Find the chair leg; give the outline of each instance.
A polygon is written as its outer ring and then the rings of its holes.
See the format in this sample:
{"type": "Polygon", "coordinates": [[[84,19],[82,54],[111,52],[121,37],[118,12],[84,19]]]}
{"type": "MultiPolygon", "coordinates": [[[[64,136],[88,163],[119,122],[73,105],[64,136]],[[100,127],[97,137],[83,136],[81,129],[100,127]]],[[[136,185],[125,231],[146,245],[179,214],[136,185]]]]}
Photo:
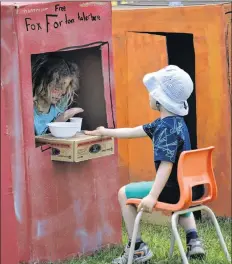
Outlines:
{"type": "Polygon", "coordinates": [[[209,207],[205,206],[203,206],[203,210],[207,211],[212,220],[216,230],[220,243],[221,246],[228,261],[229,262],[231,262],[231,258],[230,256],[226,245],[222,234],[221,231],[220,227],[214,213],[213,212],[209,207]]]}
{"type": "Polygon", "coordinates": [[[183,264],[189,264],[188,260],[186,256],[186,254],[183,247],[180,236],[178,232],[177,225],[178,213],[174,213],[172,216],[172,231],[177,242],[178,246],[183,262],[183,264]]]}
{"type": "MultiPolygon", "coordinates": [[[[171,240],[169,253],[169,257],[170,259],[173,255],[175,243],[175,236],[172,230],[171,229],[172,234],[171,235],[171,240]]],[[[178,215],[176,222],[177,220],[177,225],[179,221],[179,216],[178,215]]]]}
{"type": "Polygon", "coordinates": [[[140,223],[141,218],[143,213],[143,210],[141,210],[137,215],[135,220],[133,232],[132,237],[130,249],[129,254],[128,260],[127,264],[132,264],[133,260],[134,251],[136,240],[137,235],[140,223]]]}
{"type": "Polygon", "coordinates": [[[175,243],[175,236],[172,230],[171,239],[171,244],[170,242],[171,246],[170,244],[169,258],[171,258],[173,255],[175,243]]]}

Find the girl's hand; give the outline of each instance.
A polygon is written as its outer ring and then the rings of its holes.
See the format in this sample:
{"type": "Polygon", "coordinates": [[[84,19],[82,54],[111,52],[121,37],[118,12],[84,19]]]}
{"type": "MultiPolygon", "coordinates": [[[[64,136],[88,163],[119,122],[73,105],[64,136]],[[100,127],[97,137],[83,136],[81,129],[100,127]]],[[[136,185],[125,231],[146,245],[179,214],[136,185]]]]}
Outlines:
{"type": "Polygon", "coordinates": [[[75,115],[79,113],[82,113],[84,110],[81,108],[72,108],[67,110],[63,113],[64,115],[64,117],[65,121],[66,121],[71,118],[75,115]]]}
{"type": "Polygon", "coordinates": [[[107,130],[102,126],[98,127],[96,130],[90,131],[85,131],[83,132],[87,135],[96,136],[103,136],[104,135],[104,131],[107,130]]]}
{"type": "Polygon", "coordinates": [[[67,120],[71,118],[75,115],[84,111],[82,108],[72,108],[65,111],[65,112],[60,115],[59,115],[55,121],[56,122],[66,122],[67,120]]]}
{"type": "Polygon", "coordinates": [[[142,199],[141,203],[139,205],[137,211],[138,209],[138,213],[142,208],[144,212],[152,213],[154,207],[157,201],[150,193],[149,195],[148,195],[142,199]]]}

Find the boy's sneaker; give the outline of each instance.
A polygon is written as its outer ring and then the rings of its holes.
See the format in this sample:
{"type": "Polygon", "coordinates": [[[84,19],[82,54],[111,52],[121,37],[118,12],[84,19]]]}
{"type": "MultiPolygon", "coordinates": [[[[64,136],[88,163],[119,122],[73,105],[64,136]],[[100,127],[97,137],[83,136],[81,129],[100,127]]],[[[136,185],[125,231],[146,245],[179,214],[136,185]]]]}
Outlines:
{"type": "MultiPolygon", "coordinates": [[[[148,246],[144,243],[142,243],[139,248],[140,249],[135,250],[134,253],[133,259],[133,263],[143,263],[151,259],[153,255],[151,251],[148,246]]],[[[123,253],[120,257],[117,258],[112,261],[112,264],[127,264],[129,256],[129,252],[130,248],[126,246],[123,253]]]]}
{"type": "Polygon", "coordinates": [[[201,241],[197,238],[198,239],[191,239],[187,245],[187,252],[186,254],[188,259],[203,259],[205,256],[205,252],[202,245],[201,241]]]}

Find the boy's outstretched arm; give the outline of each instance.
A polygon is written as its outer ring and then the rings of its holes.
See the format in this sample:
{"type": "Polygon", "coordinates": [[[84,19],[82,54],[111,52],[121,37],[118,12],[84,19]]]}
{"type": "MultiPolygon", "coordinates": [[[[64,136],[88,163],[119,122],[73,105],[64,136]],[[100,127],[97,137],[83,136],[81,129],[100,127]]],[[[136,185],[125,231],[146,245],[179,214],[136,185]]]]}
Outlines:
{"type": "Polygon", "coordinates": [[[92,131],[85,131],[83,132],[87,135],[98,136],[108,136],[118,138],[133,138],[146,137],[147,135],[144,130],[142,126],[136,126],[138,127],[130,128],[124,128],[110,129],[102,127],[98,127],[96,130],[92,131]]]}

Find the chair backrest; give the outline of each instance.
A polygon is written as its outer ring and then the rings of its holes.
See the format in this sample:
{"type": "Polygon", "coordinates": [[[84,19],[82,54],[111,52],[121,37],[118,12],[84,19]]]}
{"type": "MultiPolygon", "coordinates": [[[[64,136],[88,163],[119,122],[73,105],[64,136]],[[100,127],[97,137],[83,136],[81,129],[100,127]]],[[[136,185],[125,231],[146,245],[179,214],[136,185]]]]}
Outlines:
{"type": "Polygon", "coordinates": [[[180,189],[180,195],[181,199],[184,199],[184,202],[187,207],[211,201],[216,199],[217,195],[217,186],[214,174],[212,160],[212,153],[215,147],[204,148],[195,150],[187,151],[182,152],[179,159],[178,168],[178,181],[180,189]],[[192,187],[199,185],[205,185],[207,191],[203,197],[197,201],[192,201],[192,187]]]}

